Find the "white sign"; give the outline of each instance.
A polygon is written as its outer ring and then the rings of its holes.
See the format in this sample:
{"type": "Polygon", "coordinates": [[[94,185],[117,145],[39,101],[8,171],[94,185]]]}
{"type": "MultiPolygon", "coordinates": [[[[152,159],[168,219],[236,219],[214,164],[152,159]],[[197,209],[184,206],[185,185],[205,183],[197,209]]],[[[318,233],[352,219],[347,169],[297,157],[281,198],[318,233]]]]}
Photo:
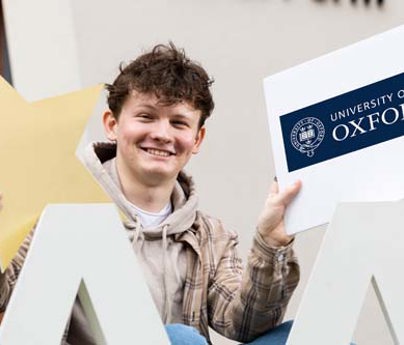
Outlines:
{"type": "Polygon", "coordinates": [[[404,25],[394,29],[269,77],[264,80],[265,94],[277,177],[281,190],[298,179],[303,181],[303,188],[294,202],[290,205],[286,217],[287,232],[291,234],[329,222],[338,202],[379,201],[394,201],[404,197],[404,51],[404,25]]]}

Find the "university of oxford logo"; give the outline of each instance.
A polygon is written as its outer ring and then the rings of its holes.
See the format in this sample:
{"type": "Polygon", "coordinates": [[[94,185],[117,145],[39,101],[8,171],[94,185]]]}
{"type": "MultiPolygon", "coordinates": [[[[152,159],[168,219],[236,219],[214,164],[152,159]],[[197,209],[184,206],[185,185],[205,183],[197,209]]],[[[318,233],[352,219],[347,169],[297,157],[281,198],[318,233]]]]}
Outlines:
{"type": "Polygon", "coordinates": [[[306,117],[295,124],[291,132],[291,142],[294,148],[300,152],[307,154],[308,157],[314,157],[314,150],[320,145],[324,138],[325,133],[325,129],[323,123],[318,119],[314,117],[306,117]]]}

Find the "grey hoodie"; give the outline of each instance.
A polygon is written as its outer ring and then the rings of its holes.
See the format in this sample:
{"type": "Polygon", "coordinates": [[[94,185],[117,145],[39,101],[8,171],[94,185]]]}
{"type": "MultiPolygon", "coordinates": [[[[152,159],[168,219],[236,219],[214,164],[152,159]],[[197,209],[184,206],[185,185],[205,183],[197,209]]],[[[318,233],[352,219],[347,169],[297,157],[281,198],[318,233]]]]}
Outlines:
{"type": "MultiPolygon", "coordinates": [[[[143,271],[154,301],[164,323],[183,322],[182,311],[183,290],[187,268],[185,251],[183,242],[175,241],[175,235],[180,234],[190,229],[195,220],[196,215],[197,201],[194,185],[191,178],[181,171],[179,175],[171,197],[173,211],[157,228],[144,229],[140,223],[139,218],[133,206],[123,194],[120,186],[119,177],[115,165],[116,145],[109,143],[94,143],[87,148],[84,159],[86,166],[122,212],[124,225],[143,271]]],[[[76,344],[80,339],[72,339],[73,334],[88,333],[87,324],[80,304],[76,303],[70,325],[69,343],[76,344]]],[[[81,337],[80,344],[87,344],[81,337]]]]}

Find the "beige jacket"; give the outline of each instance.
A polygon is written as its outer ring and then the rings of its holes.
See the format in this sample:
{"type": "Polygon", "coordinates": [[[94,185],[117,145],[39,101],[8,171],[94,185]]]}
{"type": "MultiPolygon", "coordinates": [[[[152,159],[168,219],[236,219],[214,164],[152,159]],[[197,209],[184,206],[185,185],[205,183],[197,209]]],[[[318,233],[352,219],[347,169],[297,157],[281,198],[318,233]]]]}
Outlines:
{"type": "MultiPolygon", "coordinates": [[[[291,246],[280,248],[269,248],[258,233],[255,237],[244,273],[237,252],[238,241],[236,234],[225,229],[220,221],[194,209],[191,216],[192,221],[187,229],[170,235],[170,242],[181,245],[181,251],[186,259],[183,288],[181,321],[196,328],[209,340],[209,326],[228,338],[243,342],[250,341],[279,324],[282,320],[288,302],[299,280],[299,267],[291,246]]],[[[88,325],[78,301],[76,301],[64,344],[79,345],[95,344],[88,325]]],[[[21,268],[31,240],[31,234],[25,241],[11,265],[0,279],[0,309],[4,310],[21,268]]],[[[181,172],[179,176],[179,183],[187,200],[196,196],[192,180],[181,172]]],[[[129,239],[133,242],[135,238],[128,228],[129,239]]],[[[189,219],[190,215],[187,211],[183,217],[189,219]]],[[[174,209],[173,217],[181,206],[174,209]]],[[[182,206],[186,205],[187,201],[182,206]]]]}

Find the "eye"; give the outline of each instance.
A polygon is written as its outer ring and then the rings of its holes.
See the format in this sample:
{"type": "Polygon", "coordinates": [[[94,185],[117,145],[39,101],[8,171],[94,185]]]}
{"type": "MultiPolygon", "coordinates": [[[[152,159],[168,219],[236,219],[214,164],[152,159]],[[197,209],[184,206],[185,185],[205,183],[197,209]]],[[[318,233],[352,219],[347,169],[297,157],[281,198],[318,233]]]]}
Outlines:
{"type": "Polygon", "coordinates": [[[184,128],[189,127],[188,122],[187,122],[183,120],[174,120],[170,123],[172,123],[174,127],[180,128],[184,128]]]}
{"type": "Polygon", "coordinates": [[[137,114],[136,117],[137,118],[144,122],[147,122],[153,120],[153,116],[151,114],[147,113],[139,113],[141,114],[137,114]]]}

